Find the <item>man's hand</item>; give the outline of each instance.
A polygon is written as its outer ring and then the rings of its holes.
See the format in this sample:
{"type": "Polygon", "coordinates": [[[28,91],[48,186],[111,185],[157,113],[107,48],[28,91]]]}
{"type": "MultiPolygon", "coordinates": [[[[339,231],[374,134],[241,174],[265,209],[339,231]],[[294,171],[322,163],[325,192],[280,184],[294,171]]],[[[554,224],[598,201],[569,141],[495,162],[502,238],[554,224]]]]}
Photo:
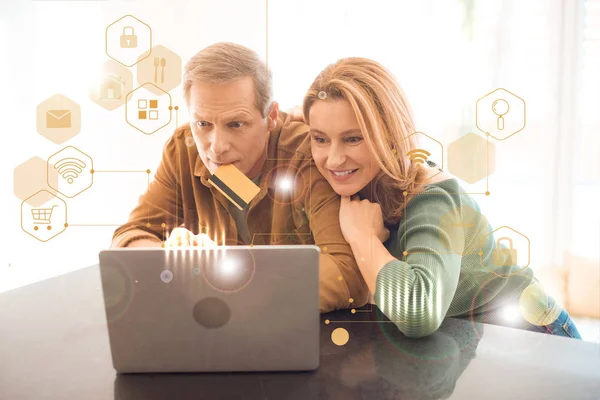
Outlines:
{"type": "Polygon", "coordinates": [[[125,247],[130,248],[142,248],[140,247],[148,248],[161,247],[163,242],[158,239],[157,240],[147,239],[139,239],[131,242],[125,247]]]}
{"type": "Polygon", "coordinates": [[[176,227],[171,233],[165,243],[165,247],[188,247],[193,246],[210,247],[217,246],[206,234],[202,233],[195,235],[190,231],[185,228],[181,227],[176,227]]]}
{"type": "Polygon", "coordinates": [[[389,237],[390,233],[388,229],[384,226],[381,208],[378,203],[372,203],[368,200],[360,200],[356,195],[351,198],[347,196],[342,196],[341,201],[339,218],[341,230],[346,241],[350,244],[370,239],[374,234],[381,242],[385,242],[389,237]]]}

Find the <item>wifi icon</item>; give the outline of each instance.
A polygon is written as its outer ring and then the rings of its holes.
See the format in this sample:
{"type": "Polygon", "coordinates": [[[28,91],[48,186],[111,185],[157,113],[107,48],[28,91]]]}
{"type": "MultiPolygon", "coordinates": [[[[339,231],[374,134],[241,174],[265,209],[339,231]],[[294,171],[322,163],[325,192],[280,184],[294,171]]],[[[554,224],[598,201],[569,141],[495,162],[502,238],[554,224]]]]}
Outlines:
{"type": "Polygon", "coordinates": [[[427,151],[423,149],[413,149],[406,154],[409,158],[411,162],[416,163],[424,164],[427,160],[427,158],[432,154],[427,151]]]}
{"type": "Polygon", "coordinates": [[[49,157],[47,161],[47,181],[49,186],[66,197],[72,198],[87,189],[93,184],[93,177],[94,173],[93,164],[93,160],[87,154],[72,146],[68,146],[49,157]]]}
{"type": "Polygon", "coordinates": [[[86,166],[85,162],[76,158],[65,158],[60,160],[54,164],[54,168],[58,170],[59,175],[60,175],[71,185],[77,177],[82,173],[86,166]]]}

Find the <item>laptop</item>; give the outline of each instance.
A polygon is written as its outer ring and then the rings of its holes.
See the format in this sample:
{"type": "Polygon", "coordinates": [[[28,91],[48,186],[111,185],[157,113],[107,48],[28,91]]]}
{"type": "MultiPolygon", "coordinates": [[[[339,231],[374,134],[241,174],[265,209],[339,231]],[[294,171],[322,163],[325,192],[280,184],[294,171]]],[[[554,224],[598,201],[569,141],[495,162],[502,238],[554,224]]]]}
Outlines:
{"type": "Polygon", "coordinates": [[[319,247],[312,245],[278,246],[227,246],[212,248],[139,248],[106,250],[99,253],[101,278],[113,364],[117,373],[276,371],[298,371],[315,370],[319,364],[319,247]]]}

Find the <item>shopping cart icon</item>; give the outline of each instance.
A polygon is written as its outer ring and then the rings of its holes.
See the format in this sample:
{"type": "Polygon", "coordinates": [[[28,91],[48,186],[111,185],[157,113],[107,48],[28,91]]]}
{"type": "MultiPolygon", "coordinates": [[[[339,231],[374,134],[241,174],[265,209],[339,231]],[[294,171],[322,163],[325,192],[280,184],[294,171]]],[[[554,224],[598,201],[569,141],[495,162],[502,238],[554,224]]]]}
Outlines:
{"type": "Polygon", "coordinates": [[[38,231],[39,227],[37,225],[48,225],[47,230],[52,230],[51,223],[51,218],[54,206],[55,208],[58,205],[54,205],[50,208],[39,208],[31,210],[33,218],[33,222],[37,226],[34,226],[34,230],[38,231]]]}

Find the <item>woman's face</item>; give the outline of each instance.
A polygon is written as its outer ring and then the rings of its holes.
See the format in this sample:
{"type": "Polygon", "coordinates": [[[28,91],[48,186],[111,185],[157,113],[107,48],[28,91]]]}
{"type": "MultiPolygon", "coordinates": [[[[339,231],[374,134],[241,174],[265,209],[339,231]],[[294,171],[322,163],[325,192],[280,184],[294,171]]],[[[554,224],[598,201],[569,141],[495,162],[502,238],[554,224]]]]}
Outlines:
{"type": "Polygon", "coordinates": [[[311,142],[312,155],[319,170],[329,183],[337,194],[344,196],[350,196],[357,193],[371,182],[379,174],[380,169],[373,155],[365,142],[356,118],[349,102],[345,100],[316,100],[312,106],[309,113],[311,142]]]}

